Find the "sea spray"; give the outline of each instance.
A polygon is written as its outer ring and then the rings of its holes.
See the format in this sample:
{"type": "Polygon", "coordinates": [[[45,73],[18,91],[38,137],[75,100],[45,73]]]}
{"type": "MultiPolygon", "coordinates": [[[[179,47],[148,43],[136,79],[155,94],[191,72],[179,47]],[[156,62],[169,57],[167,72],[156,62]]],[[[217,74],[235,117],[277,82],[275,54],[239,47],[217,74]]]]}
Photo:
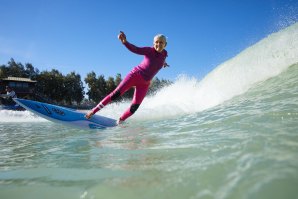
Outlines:
{"type": "MultiPolygon", "coordinates": [[[[285,70],[290,66],[298,62],[298,23],[295,24],[280,31],[272,34],[250,47],[246,49],[233,58],[225,62],[217,67],[204,78],[200,81],[194,77],[186,75],[179,75],[173,84],[162,89],[153,96],[147,96],[137,112],[129,120],[153,120],[168,119],[202,111],[220,104],[235,97],[244,93],[256,83],[264,81],[268,78],[276,76],[285,70]]],[[[22,122],[36,120],[36,117],[31,115],[27,111],[18,113],[11,111],[6,112],[0,111],[0,120],[3,122],[18,121],[22,122]]],[[[130,100],[125,102],[115,103],[106,106],[99,114],[118,119],[123,112],[130,106],[130,100]]]]}
{"type": "Polygon", "coordinates": [[[1,110],[0,113],[0,122],[6,123],[17,122],[45,122],[48,121],[44,119],[39,117],[28,111],[19,111],[5,110],[1,110]]]}
{"type": "Polygon", "coordinates": [[[272,34],[250,47],[231,59],[218,66],[201,81],[191,77],[181,76],[171,85],[159,91],[155,96],[147,98],[142,105],[142,111],[139,111],[138,117],[147,118],[164,118],[202,111],[209,108],[213,107],[244,93],[255,84],[259,82],[264,81],[279,74],[285,70],[290,66],[298,62],[298,22],[288,28],[272,34]]]}
{"type": "Polygon", "coordinates": [[[277,33],[274,33],[252,46],[248,48],[235,57],[220,65],[205,78],[201,83],[205,87],[207,87],[213,102],[212,106],[216,105],[243,93],[247,91],[253,84],[262,81],[279,74],[290,66],[298,62],[298,22],[296,24],[277,33]]]}

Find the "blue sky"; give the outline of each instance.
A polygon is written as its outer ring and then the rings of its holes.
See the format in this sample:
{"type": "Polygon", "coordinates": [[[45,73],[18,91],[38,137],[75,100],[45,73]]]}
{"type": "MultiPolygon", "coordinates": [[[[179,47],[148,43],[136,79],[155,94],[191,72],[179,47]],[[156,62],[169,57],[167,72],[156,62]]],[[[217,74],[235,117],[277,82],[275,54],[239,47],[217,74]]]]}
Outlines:
{"type": "Polygon", "coordinates": [[[126,33],[128,41],[138,46],[152,46],[154,36],[159,33],[165,34],[168,38],[168,44],[167,48],[169,56],[167,61],[171,67],[161,71],[156,77],[173,80],[182,73],[200,79],[206,75],[219,64],[233,57],[246,48],[272,33],[298,21],[298,0],[244,0],[240,1],[230,0],[207,1],[195,0],[128,0],[123,1],[111,0],[0,0],[1,11],[0,16],[0,64],[6,64],[12,57],[17,62],[30,63],[41,71],[46,70],[57,69],[64,74],[74,71],[80,74],[83,80],[88,72],[94,71],[97,75],[114,76],[118,73],[125,75],[142,60],[142,56],[131,54],[120,42],[117,38],[120,29],[126,33]]]}

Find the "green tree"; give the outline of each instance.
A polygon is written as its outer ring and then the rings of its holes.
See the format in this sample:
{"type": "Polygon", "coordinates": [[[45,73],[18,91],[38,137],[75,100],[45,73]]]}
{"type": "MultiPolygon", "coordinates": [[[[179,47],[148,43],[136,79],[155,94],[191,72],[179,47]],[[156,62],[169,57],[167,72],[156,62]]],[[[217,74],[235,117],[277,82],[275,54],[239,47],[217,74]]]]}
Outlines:
{"type": "Polygon", "coordinates": [[[92,71],[91,73],[88,73],[86,79],[85,77],[85,82],[88,86],[89,90],[88,88],[87,94],[90,101],[91,100],[95,102],[97,102],[102,99],[111,92],[118,86],[121,81],[121,74],[117,74],[116,77],[117,78],[109,77],[106,81],[103,75],[98,76],[98,78],[96,78],[96,76],[95,72],[92,71]]]}
{"type": "Polygon", "coordinates": [[[103,98],[107,95],[107,85],[106,81],[104,77],[104,75],[100,75],[97,80],[97,86],[98,98],[100,98],[96,100],[99,100],[103,98]]]}
{"type": "Polygon", "coordinates": [[[107,89],[107,93],[109,93],[113,91],[116,87],[115,81],[113,77],[109,77],[107,81],[106,80],[107,89]]]}
{"type": "Polygon", "coordinates": [[[35,80],[38,74],[39,74],[39,70],[34,68],[32,64],[29,63],[25,64],[25,68],[22,63],[16,63],[14,59],[12,58],[11,58],[7,65],[1,65],[0,68],[0,77],[3,78],[10,77],[8,76],[21,77],[30,78],[35,80]]]}
{"type": "Polygon", "coordinates": [[[42,93],[46,98],[49,98],[55,101],[56,102],[60,102],[64,100],[66,91],[67,89],[65,88],[63,75],[57,70],[55,69],[51,69],[53,70],[49,72],[47,71],[41,72],[41,73],[37,78],[38,83],[37,86],[37,91],[42,93]]]}
{"type": "Polygon", "coordinates": [[[5,65],[1,65],[0,68],[0,78],[5,78],[9,75],[7,75],[8,71],[8,69],[5,65]]]}
{"type": "Polygon", "coordinates": [[[64,100],[65,100],[67,104],[72,105],[73,102],[80,104],[84,97],[84,89],[83,84],[81,80],[81,78],[79,74],[75,74],[75,72],[71,72],[71,73],[66,75],[64,78],[64,90],[65,88],[64,100]]]}
{"type": "MultiPolygon", "coordinates": [[[[50,71],[43,71],[41,72],[30,63],[26,63],[25,66],[23,64],[15,62],[15,61],[12,57],[6,65],[0,65],[0,78],[5,78],[9,76],[23,77],[30,78],[34,80],[37,80],[36,89],[38,96],[41,96],[51,102],[66,103],[70,105],[74,102],[79,103],[83,100],[84,96],[84,89],[83,84],[81,80],[81,76],[73,71],[65,76],[55,68],[50,71]]],[[[89,100],[97,102],[103,98],[108,94],[114,90],[120,83],[122,81],[121,74],[118,73],[115,78],[110,76],[106,81],[104,75],[96,76],[95,72],[91,71],[93,72],[88,73],[84,80],[88,87],[87,95],[89,100]]],[[[159,89],[172,83],[171,81],[165,80],[156,78],[152,80],[149,90],[149,94],[156,93],[159,89]]],[[[132,88],[122,96],[125,98],[132,98],[135,89],[132,88]]]]}
{"type": "Polygon", "coordinates": [[[34,67],[31,63],[26,63],[25,66],[24,74],[26,78],[29,78],[33,80],[37,80],[36,79],[39,73],[39,70],[35,68],[34,67]]]}
{"type": "Polygon", "coordinates": [[[12,57],[11,59],[8,63],[8,74],[6,75],[10,76],[21,77],[25,77],[25,71],[24,66],[20,63],[16,63],[12,57]]]}
{"type": "Polygon", "coordinates": [[[116,76],[115,81],[115,85],[118,86],[122,80],[121,75],[119,72],[116,76]]]}
{"type": "Polygon", "coordinates": [[[89,100],[96,102],[98,101],[99,97],[99,95],[97,91],[97,81],[96,74],[93,70],[92,72],[88,73],[86,78],[85,79],[85,83],[88,85],[89,89],[86,94],[88,95],[89,100]]]}

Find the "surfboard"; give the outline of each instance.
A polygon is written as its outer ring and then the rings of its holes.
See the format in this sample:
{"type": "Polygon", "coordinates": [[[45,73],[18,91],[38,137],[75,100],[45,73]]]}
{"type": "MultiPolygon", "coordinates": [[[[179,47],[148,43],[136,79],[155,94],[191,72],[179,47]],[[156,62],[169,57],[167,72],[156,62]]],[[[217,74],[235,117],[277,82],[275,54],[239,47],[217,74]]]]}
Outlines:
{"type": "Polygon", "coordinates": [[[86,129],[102,129],[110,127],[118,126],[116,120],[106,117],[98,115],[94,115],[89,119],[85,119],[85,113],[72,109],[60,106],[36,101],[17,98],[12,99],[20,105],[29,111],[30,111],[39,116],[48,120],[66,125],[86,129]]]}

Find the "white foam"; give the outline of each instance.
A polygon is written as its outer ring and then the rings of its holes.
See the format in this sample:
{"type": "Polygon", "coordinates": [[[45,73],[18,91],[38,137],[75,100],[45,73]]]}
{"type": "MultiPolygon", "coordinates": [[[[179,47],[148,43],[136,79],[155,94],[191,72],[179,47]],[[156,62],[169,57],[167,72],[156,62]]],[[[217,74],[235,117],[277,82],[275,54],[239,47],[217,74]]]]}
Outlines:
{"type": "Polygon", "coordinates": [[[215,106],[236,96],[244,93],[256,83],[277,75],[284,71],[290,66],[298,62],[298,23],[297,23],[285,29],[271,35],[245,50],[233,58],[220,65],[210,73],[201,81],[192,77],[182,76],[178,77],[174,84],[167,87],[159,91],[155,96],[145,98],[141,108],[136,114],[137,117],[143,119],[166,118],[185,114],[198,112],[215,106]]]}
{"type": "Polygon", "coordinates": [[[40,117],[39,117],[28,111],[20,111],[4,110],[0,110],[0,121],[1,123],[18,122],[45,122],[46,120],[40,117]]]}
{"type": "MultiPolygon", "coordinates": [[[[297,23],[285,29],[271,35],[245,50],[233,58],[218,66],[201,81],[195,78],[184,75],[179,76],[173,84],[160,90],[155,96],[147,96],[139,109],[131,119],[143,120],[169,118],[201,111],[215,106],[238,95],[245,93],[253,84],[262,81],[279,74],[290,66],[298,62],[298,23],[297,23]]],[[[22,112],[10,111],[0,111],[0,122],[20,122],[45,121],[45,120],[32,114],[27,111],[22,112]]],[[[130,102],[125,102],[121,103],[116,103],[106,106],[99,114],[114,118],[118,118],[130,106],[130,102]]]]}

